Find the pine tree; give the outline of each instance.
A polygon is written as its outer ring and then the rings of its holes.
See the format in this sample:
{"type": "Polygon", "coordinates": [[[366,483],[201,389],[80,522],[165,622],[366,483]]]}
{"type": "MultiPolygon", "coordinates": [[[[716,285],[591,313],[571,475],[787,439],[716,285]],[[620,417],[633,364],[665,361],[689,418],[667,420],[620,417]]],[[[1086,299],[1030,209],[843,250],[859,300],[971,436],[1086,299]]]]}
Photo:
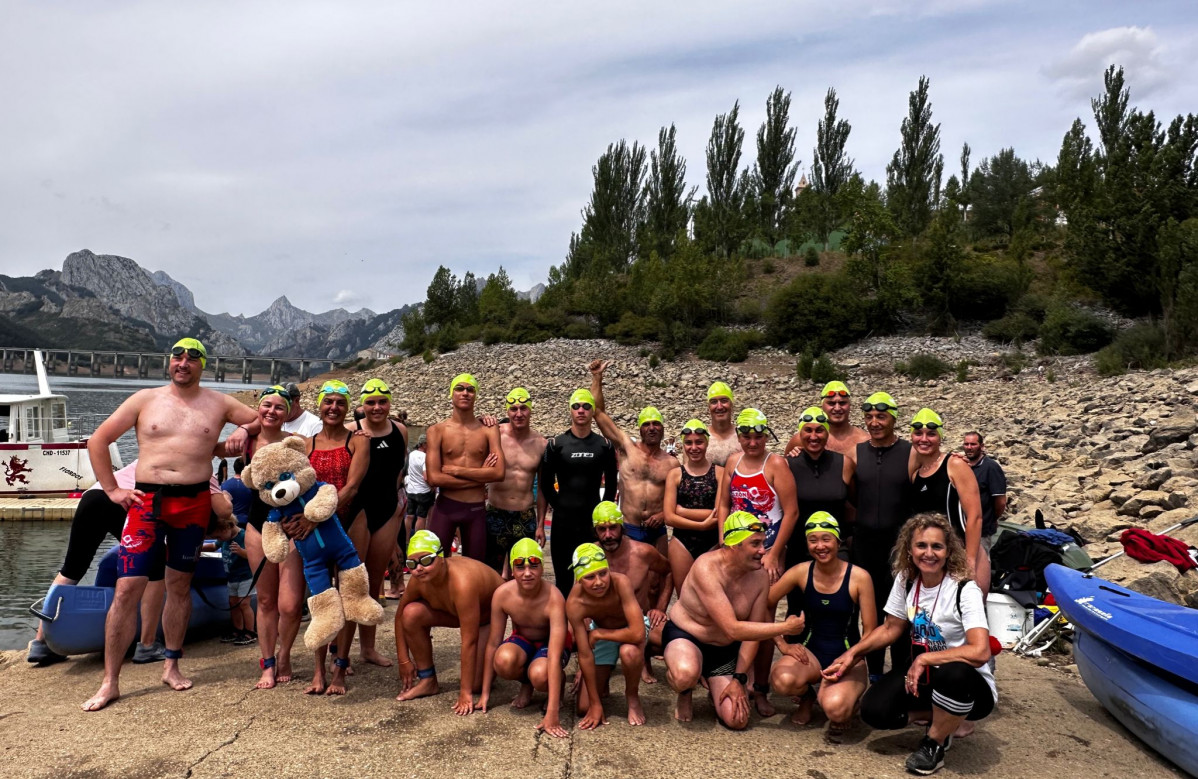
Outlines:
{"type": "Polygon", "coordinates": [[[668,128],[662,127],[659,132],[657,149],[650,152],[650,170],[645,186],[645,222],[641,247],[642,255],[654,250],[664,259],[673,252],[676,240],[688,227],[696,188],[687,189],[685,177],[686,173],[686,161],[678,154],[675,137],[676,132],[673,123],[668,128]]]}
{"type": "Polygon", "coordinates": [[[932,123],[932,112],[929,100],[929,81],[926,76],[920,78],[917,89],[909,94],[909,114],[901,124],[901,143],[887,168],[887,204],[901,233],[908,236],[917,236],[926,229],[938,204],[943,168],[943,157],[940,153],[940,125],[932,123]]]}
{"type": "Polygon", "coordinates": [[[790,95],[779,86],[768,97],[766,107],[766,119],[757,132],[757,157],[752,176],[752,183],[757,209],[757,230],[771,245],[780,239],[794,196],[794,183],[799,163],[795,158],[795,145],[796,129],[789,126],[790,95]]]}
{"type": "Polygon", "coordinates": [[[817,196],[812,217],[817,236],[827,250],[831,233],[841,226],[846,216],[838,206],[838,195],[855,171],[853,159],[846,155],[845,148],[852,127],[846,120],[838,119],[839,100],[834,88],[829,88],[825,97],[825,116],[817,125],[817,143],[813,151],[811,190],[817,196]]]}

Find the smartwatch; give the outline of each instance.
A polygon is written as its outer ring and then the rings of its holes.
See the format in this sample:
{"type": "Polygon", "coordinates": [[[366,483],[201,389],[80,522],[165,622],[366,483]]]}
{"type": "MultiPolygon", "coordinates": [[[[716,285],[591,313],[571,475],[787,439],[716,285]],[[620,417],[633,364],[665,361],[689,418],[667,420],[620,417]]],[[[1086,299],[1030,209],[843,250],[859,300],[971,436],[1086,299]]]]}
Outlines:
{"type": "Polygon", "coordinates": [[[745,673],[734,673],[730,675],[733,679],[743,685],[747,684],[748,679],[748,675],[745,673]]]}

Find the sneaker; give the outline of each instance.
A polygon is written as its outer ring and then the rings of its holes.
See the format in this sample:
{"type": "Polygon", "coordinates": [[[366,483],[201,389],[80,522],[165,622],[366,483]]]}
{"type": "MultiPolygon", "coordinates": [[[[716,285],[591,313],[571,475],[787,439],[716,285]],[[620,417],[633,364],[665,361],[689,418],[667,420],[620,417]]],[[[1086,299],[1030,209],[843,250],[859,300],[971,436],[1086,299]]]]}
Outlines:
{"type": "Polygon", "coordinates": [[[52,651],[44,641],[35,639],[30,644],[27,656],[27,661],[35,664],[39,667],[43,667],[67,660],[66,656],[58,654],[52,651]]]}
{"type": "Polygon", "coordinates": [[[254,631],[242,630],[233,642],[234,646],[247,646],[257,643],[258,636],[254,631]]]}
{"type": "Polygon", "coordinates": [[[235,643],[241,634],[241,631],[233,630],[221,636],[219,640],[222,643],[235,643]]]}
{"type": "Polygon", "coordinates": [[[165,646],[161,641],[156,641],[148,646],[138,642],[131,662],[137,664],[146,664],[165,660],[165,646]]]}
{"type": "Polygon", "coordinates": [[[944,761],[945,747],[938,744],[929,737],[925,736],[921,741],[917,750],[908,757],[905,766],[908,772],[920,775],[931,775],[943,767],[944,761]]]}

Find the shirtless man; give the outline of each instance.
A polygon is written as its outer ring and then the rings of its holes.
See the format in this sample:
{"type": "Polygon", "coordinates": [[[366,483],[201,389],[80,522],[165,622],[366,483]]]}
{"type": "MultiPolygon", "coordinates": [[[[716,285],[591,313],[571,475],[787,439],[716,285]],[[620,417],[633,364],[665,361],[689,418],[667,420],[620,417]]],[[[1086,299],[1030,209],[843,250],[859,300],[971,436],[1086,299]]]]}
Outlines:
{"type": "MultiPolygon", "coordinates": [[[[121,536],[119,571],[113,600],[105,623],[105,677],[97,693],[81,705],[85,711],[98,711],[119,697],[119,675],[124,655],[135,635],[137,610],[151,569],[165,557],[166,605],[162,621],[165,641],[163,683],[175,690],[191,689],[192,681],[183,676],[178,666],[191,609],[190,584],[212,510],[208,483],[212,475],[211,454],[225,423],[257,427],[257,413],[230,396],[199,387],[207,352],[199,340],[184,337],[173,346],[169,362],[170,384],[136,392],[99,426],[87,443],[92,469],[109,500],[129,511],[121,536]],[[135,428],[139,450],[135,489],[120,489],[113,474],[109,445],[131,428],[135,428]]],[[[225,442],[225,452],[234,457],[244,446],[247,436],[244,426],[225,442]]]]}
{"type": "Polygon", "coordinates": [[[454,378],[450,386],[452,409],[449,419],[427,428],[426,482],[433,488],[441,488],[427,527],[451,546],[455,532],[461,530],[461,554],[479,561],[484,559],[486,548],[486,484],[505,479],[504,459],[498,428],[485,426],[476,418],[474,410],[478,384],[473,376],[463,373],[454,378]]]}
{"type": "Polygon", "coordinates": [[[544,436],[529,427],[533,403],[528,390],[519,386],[509,392],[505,399],[509,423],[499,426],[500,440],[505,466],[504,480],[487,485],[486,543],[486,562],[498,572],[503,573],[510,549],[522,538],[534,538],[543,545],[545,541],[544,525],[547,503],[541,490],[534,499],[534,485],[547,442],[544,436]]]}
{"type": "MultiPolygon", "coordinates": [[[[855,461],[857,445],[870,439],[870,434],[864,429],[854,426],[849,422],[850,408],[850,394],[846,385],[839,381],[833,381],[826,384],[821,393],[821,407],[828,418],[829,437],[826,448],[855,461]]],[[[788,456],[797,455],[802,445],[797,431],[788,442],[785,450],[788,456]]]]}
{"type": "Polygon", "coordinates": [[[614,668],[617,657],[623,666],[629,722],[633,726],[645,724],[645,717],[639,696],[639,686],[647,634],[647,621],[637,601],[635,591],[626,576],[610,571],[604,551],[594,543],[584,543],[576,548],[571,559],[575,584],[566,602],[567,617],[576,642],[583,682],[579,690],[578,711],[587,713],[578,723],[580,729],[589,730],[607,724],[602,702],[602,694],[597,667],[614,668]]]}
{"type": "Polygon", "coordinates": [[[668,683],[678,694],[674,718],[684,722],[692,720],[692,691],[702,676],[706,680],[720,723],[735,731],[747,727],[750,713],[747,690],[748,674],[760,644],[781,635],[796,635],[802,631],[802,618],[791,615],[783,623],[775,623],[768,609],[769,578],[763,565],[766,526],[757,518],[745,512],[733,512],[723,523],[723,545],[699,557],[684,583],[678,601],[673,605],[663,634],[668,683]]]}
{"type": "Polygon", "coordinates": [[[559,714],[565,667],[569,660],[568,635],[565,600],[557,588],[543,580],[544,552],[534,539],[524,538],[513,544],[508,560],[514,578],[497,588],[492,599],[491,624],[498,627],[489,634],[483,668],[482,692],[476,709],[486,713],[494,675],[521,682],[520,692],[511,704],[513,708],[525,708],[531,701],[534,689],[549,693],[545,714],[537,729],[559,738],[568,737],[568,731],[561,726],[559,714]],[[512,634],[501,643],[502,627],[510,616],[513,627],[512,634]]]}
{"type": "Polygon", "coordinates": [[[406,565],[411,572],[411,577],[397,608],[394,627],[399,673],[402,689],[396,700],[404,701],[438,694],[439,686],[433,661],[431,630],[434,626],[459,628],[461,633],[461,684],[458,698],[452,709],[460,716],[468,715],[474,708],[473,693],[480,691],[482,676],[480,672],[490,631],[493,595],[502,583],[502,578],[483,563],[466,557],[444,558],[441,540],[432,531],[422,530],[415,532],[408,546],[406,565]]]}
{"type": "MultiPolygon", "coordinates": [[[[649,635],[646,656],[641,678],[646,684],[655,684],[657,680],[652,674],[650,657],[661,650],[661,632],[666,620],[666,610],[672,593],[671,570],[668,559],[662,555],[651,545],[631,539],[626,534],[620,509],[615,503],[605,501],[597,505],[593,513],[593,523],[599,544],[605,552],[610,569],[627,577],[636,595],[638,603],[648,620],[649,635]]],[[[611,672],[609,668],[606,673],[600,671],[602,689],[607,690],[606,682],[611,672]]]]}
{"type": "Polygon", "coordinates": [[[709,460],[719,466],[723,467],[730,455],[742,451],[733,422],[733,411],[734,395],[729,385],[722,381],[716,381],[708,388],[707,399],[712,422],[707,454],[709,460]]]}
{"type": "Polygon", "coordinates": [[[664,505],[665,482],[670,471],[681,467],[679,461],[660,448],[664,433],[663,417],[656,408],[649,406],[641,410],[637,422],[640,440],[634,443],[628,435],[620,429],[606,412],[602,388],[603,374],[611,361],[594,360],[588,365],[592,375],[591,392],[596,400],[595,420],[604,436],[610,440],[617,451],[620,480],[620,504],[625,524],[625,531],[632,539],[654,545],[663,556],[667,553],[664,505]]]}

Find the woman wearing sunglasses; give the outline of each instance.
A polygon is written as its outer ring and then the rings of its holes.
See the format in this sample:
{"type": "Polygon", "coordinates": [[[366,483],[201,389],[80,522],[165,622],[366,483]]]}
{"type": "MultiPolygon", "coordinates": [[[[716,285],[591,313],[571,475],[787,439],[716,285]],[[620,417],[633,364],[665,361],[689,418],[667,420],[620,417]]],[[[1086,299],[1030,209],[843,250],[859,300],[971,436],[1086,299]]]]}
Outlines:
{"type": "MultiPolygon", "coordinates": [[[[360,523],[363,530],[366,522],[364,512],[360,511],[356,500],[361,483],[369,467],[370,446],[364,435],[357,435],[348,430],[345,423],[349,410],[349,387],[342,382],[330,379],[322,385],[317,400],[317,414],[322,423],[322,430],[309,440],[309,459],[320,481],[331,484],[338,489],[338,518],[352,540],[362,535],[353,527],[360,523]]],[[[312,683],[304,692],[311,694],[344,694],[349,651],[354,623],[347,622],[337,641],[337,652],[331,679],[326,687],[325,671],[326,647],[316,650],[315,674],[312,683]]]]}
{"type": "Polygon", "coordinates": [[[720,487],[723,483],[724,468],[709,461],[707,454],[710,434],[703,422],[692,418],[681,430],[684,457],[682,467],[670,471],[666,479],[664,498],[664,511],[667,525],[674,530],[667,549],[676,592],[680,593],[682,585],[695,559],[720,544],[716,510],[720,487]]]}
{"type": "MultiPolygon", "coordinates": [[[[828,448],[830,436],[830,419],[822,408],[813,406],[806,409],[800,416],[796,435],[798,446],[788,452],[787,461],[795,482],[799,511],[799,526],[803,526],[811,516],[818,512],[825,512],[833,516],[842,518],[851,525],[855,512],[851,504],[855,487],[855,469],[853,460],[828,448]]],[[[794,543],[788,546],[786,564],[788,569],[809,559],[807,544],[794,543]]]]}
{"type": "Polygon", "coordinates": [[[810,723],[815,696],[811,685],[820,684],[818,701],[829,721],[826,740],[838,744],[848,727],[856,704],[867,687],[866,666],[859,664],[839,679],[821,681],[821,671],[859,641],[858,614],[864,634],[868,635],[877,625],[872,580],[868,572],[840,558],[841,524],[828,512],[818,511],[806,520],[804,529],[810,560],[788,570],[769,592],[770,609],[775,609],[783,597],[789,598],[788,615],[802,616],[804,629],[799,636],[776,637],[774,641],[782,656],[773,666],[770,676],[771,687],[781,695],[800,697],[800,703],[790,718],[795,724],[804,725],[810,723]]]}

